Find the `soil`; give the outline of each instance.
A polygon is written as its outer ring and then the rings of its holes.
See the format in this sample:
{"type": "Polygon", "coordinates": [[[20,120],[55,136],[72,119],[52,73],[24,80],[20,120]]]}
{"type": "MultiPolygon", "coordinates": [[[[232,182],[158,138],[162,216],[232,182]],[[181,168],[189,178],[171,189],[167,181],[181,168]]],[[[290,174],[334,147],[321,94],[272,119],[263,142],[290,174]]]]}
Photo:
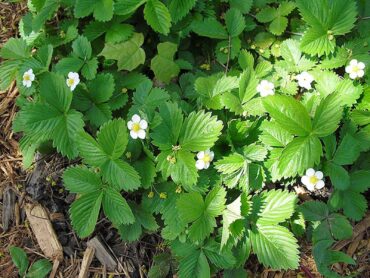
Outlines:
{"type": "MultiPolygon", "coordinates": [[[[13,245],[23,248],[27,253],[31,262],[45,257],[39,246],[26,218],[24,208],[26,203],[34,204],[39,203],[47,209],[51,222],[64,251],[64,259],[56,270],[55,277],[64,278],[77,278],[81,268],[81,263],[87,240],[82,240],[78,238],[72,229],[68,215],[68,209],[75,196],[64,191],[61,180],[61,174],[66,167],[75,162],[67,160],[56,154],[37,156],[34,164],[27,172],[22,169],[22,159],[18,144],[19,137],[12,132],[12,121],[17,110],[15,103],[18,92],[14,84],[8,90],[0,93],[0,216],[2,220],[0,227],[0,277],[18,277],[17,271],[9,256],[8,247],[13,245]]],[[[102,215],[93,236],[98,235],[112,251],[119,263],[118,271],[110,272],[103,267],[97,259],[93,260],[89,269],[90,277],[146,277],[147,271],[151,265],[153,256],[159,253],[168,251],[158,234],[147,235],[137,242],[130,244],[122,242],[118,235],[107,220],[102,215]]],[[[342,274],[351,274],[357,277],[370,277],[370,236],[369,223],[365,223],[367,228],[344,246],[339,246],[341,250],[353,256],[358,262],[357,266],[336,265],[335,269],[342,274]]],[[[281,278],[286,277],[321,277],[318,273],[312,256],[310,243],[301,238],[301,268],[297,271],[277,272],[273,270],[263,268],[252,255],[246,267],[251,277],[281,278]]],[[[21,16],[26,12],[25,2],[17,3],[0,2],[0,47],[8,38],[17,36],[17,25],[21,16]]]]}

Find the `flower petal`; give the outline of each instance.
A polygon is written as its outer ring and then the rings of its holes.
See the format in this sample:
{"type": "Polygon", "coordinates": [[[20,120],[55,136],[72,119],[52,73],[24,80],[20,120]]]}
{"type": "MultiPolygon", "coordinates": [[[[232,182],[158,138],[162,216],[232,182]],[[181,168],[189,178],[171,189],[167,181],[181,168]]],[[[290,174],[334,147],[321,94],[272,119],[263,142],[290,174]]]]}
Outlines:
{"type": "Polygon", "coordinates": [[[138,133],[132,130],[130,131],[130,135],[133,139],[137,139],[138,137],[138,133]]]}
{"type": "Polygon", "coordinates": [[[311,177],[315,175],[315,170],[312,168],[310,168],[306,170],[306,176],[311,177]]]}
{"type": "Polygon", "coordinates": [[[316,171],[315,175],[317,179],[318,177],[319,180],[323,179],[323,175],[324,177],[323,172],[320,171],[316,171]]]}
{"type": "Polygon", "coordinates": [[[323,180],[321,180],[317,182],[315,187],[317,188],[315,189],[322,189],[325,185],[325,184],[323,180]]]}
{"type": "Polygon", "coordinates": [[[203,159],[205,154],[205,152],[204,151],[200,151],[199,153],[198,151],[197,158],[199,159],[203,159]]]}
{"type": "Polygon", "coordinates": [[[306,185],[306,187],[308,190],[312,192],[313,190],[314,192],[315,186],[311,183],[310,183],[306,185]]]}
{"type": "Polygon", "coordinates": [[[357,66],[358,66],[359,69],[363,70],[365,68],[365,64],[363,62],[359,62],[357,66]]]}
{"type": "Polygon", "coordinates": [[[349,75],[350,78],[352,79],[356,79],[357,77],[357,73],[355,72],[351,72],[349,75]]]}
{"type": "Polygon", "coordinates": [[[144,130],[140,129],[137,133],[139,138],[141,139],[145,139],[146,135],[146,132],[144,130]]]}
{"type": "Polygon", "coordinates": [[[307,186],[310,182],[309,181],[309,177],[307,176],[302,176],[301,179],[301,183],[307,186]]]}
{"type": "Polygon", "coordinates": [[[141,120],[139,124],[140,128],[143,129],[147,129],[148,125],[147,121],[145,120],[141,120]]]}
{"type": "Polygon", "coordinates": [[[130,129],[131,131],[133,124],[133,122],[132,121],[128,121],[127,124],[128,129],[130,129]]]}
{"type": "Polygon", "coordinates": [[[132,116],[132,122],[135,123],[139,123],[141,119],[139,115],[135,114],[132,116]]]}
{"type": "Polygon", "coordinates": [[[204,165],[204,169],[208,169],[210,165],[210,162],[205,162],[204,165]]]}
{"type": "Polygon", "coordinates": [[[352,59],[349,64],[352,66],[356,66],[358,63],[359,62],[355,59],[352,59]]]}
{"type": "Polygon", "coordinates": [[[361,78],[362,77],[364,76],[364,70],[360,70],[357,72],[357,76],[361,78]]]}
{"type": "Polygon", "coordinates": [[[205,165],[205,162],[202,160],[197,160],[196,163],[196,167],[199,171],[200,170],[204,169],[205,165]]]}

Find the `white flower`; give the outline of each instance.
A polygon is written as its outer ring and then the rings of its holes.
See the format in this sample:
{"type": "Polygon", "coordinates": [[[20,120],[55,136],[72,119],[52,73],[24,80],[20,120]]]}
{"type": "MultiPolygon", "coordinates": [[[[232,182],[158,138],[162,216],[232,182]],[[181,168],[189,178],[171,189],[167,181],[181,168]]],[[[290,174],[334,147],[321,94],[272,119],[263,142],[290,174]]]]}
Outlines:
{"type": "Polygon", "coordinates": [[[360,78],[364,76],[364,71],[365,65],[363,62],[359,62],[355,59],[354,59],[353,60],[352,59],[347,67],[346,65],[345,71],[350,75],[348,76],[352,79],[360,78]]]}
{"type": "Polygon", "coordinates": [[[262,80],[258,85],[257,87],[257,91],[260,93],[261,97],[265,97],[269,95],[274,95],[274,84],[266,80],[262,80]]]}
{"type": "Polygon", "coordinates": [[[79,83],[80,82],[79,75],[78,73],[74,72],[69,72],[68,75],[68,77],[66,81],[68,87],[70,87],[71,91],[73,91],[79,83]]]}
{"type": "Polygon", "coordinates": [[[313,76],[307,72],[303,72],[296,76],[297,81],[298,79],[298,84],[299,86],[308,90],[312,89],[311,84],[314,80],[313,76]]]}
{"type": "Polygon", "coordinates": [[[132,117],[131,121],[128,121],[127,125],[129,130],[130,130],[130,136],[134,139],[141,138],[139,139],[144,139],[146,136],[146,130],[148,126],[148,124],[146,120],[140,118],[140,116],[136,114],[135,113],[132,117]]]}
{"type": "Polygon", "coordinates": [[[310,168],[306,171],[306,175],[305,175],[301,178],[301,182],[306,186],[309,191],[312,191],[317,190],[323,188],[325,184],[323,180],[323,173],[320,171],[315,171],[314,169],[310,168]]]}
{"type": "Polygon", "coordinates": [[[196,167],[198,170],[207,169],[209,168],[210,164],[214,157],[214,152],[210,151],[211,150],[208,150],[204,151],[198,152],[197,156],[198,160],[196,162],[196,167]]]}
{"type": "Polygon", "coordinates": [[[30,88],[35,78],[35,76],[32,69],[27,70],[29,71],[24,72],[23,77],[23,86],[28,87],[26,88],[30,88]]]}

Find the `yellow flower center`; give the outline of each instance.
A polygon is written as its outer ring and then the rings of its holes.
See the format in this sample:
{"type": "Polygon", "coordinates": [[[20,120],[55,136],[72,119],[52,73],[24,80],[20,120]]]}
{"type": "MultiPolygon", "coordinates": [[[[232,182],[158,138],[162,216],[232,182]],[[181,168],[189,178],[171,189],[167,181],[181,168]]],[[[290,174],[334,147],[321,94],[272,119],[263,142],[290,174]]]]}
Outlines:
{"type": "Polygon", "coordinates": [[[264,90],[270,90],[270,86],[269,85],[265,85],[264,88],[264,90]]]}
{"type": "Polygon", "coordinates": [[[320,180],[315,176],[311,176],[313,177],[310,177],[310,183],[315,184],[320,180]]]}
{"type": "Polygon", "coordinates": [[[69,86],[72,86],[74,84],[74,80],[72,79],[68,79],[68,81],[67,81],[69,86]]]}
{"type": "Polygon", "coordinates": [[[360,70],[358,66],[356,65],[354,66],[352,67],[354,68],[352,68],[354,72],[358,72],[360,70]]]}
{"type": "Polygon", "coordinates": [[[140,130],[140,126],[139,123],[135,123],[132,125],[132,129],[134,132],[138,132],[140,130]]]}
{"type": "Polygon", "coordinates": [[[23,79],[25,80],[23,81],[30,81],[31,79],[30,80],[30,75],[26,74],[23,79]]]}
{"type": "Polygon", "coordinates": [[[203,158],[203,160],[206,164],[207,163],[211,161],[211,159],[210,155],[206,154],[205,154],[203,158]]]}

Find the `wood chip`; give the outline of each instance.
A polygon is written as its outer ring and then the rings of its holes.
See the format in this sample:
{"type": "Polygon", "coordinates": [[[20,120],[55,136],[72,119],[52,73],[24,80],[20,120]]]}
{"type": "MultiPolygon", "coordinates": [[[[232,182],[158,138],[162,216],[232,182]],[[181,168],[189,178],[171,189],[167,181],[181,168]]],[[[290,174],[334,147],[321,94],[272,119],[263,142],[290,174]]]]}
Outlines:
{"type": "Polygon", "coordinates": [[[63,260],[63,249],[57,237],[55,232],[49,219],[48,214],[44,208],[40,204],[35,205],[27,204],[26,207],[26,211],[27,217],[30,223],[31,228],[36,238],[39,245],[45,256],[53,260],[63,260]]]}
{"type": "Polygon", "coordinates": [[[14,219],[14,213],[15,199],[15,195],[13,191],[10,187],[8,187],[4,190],[3,195],[3,204],[2,219],[2,223],[3,231],[5,232],[9,231],[10,221],[14,219]]]}
{"type": "Polygon", "coordinates": [[[87,278],[89,273],[89,267],[91,263],[95,253],[95,248],[91,246],[90,246],[85,250],[81,266],[81,269],[78,278],[87,278]]]}
{"type": "Polygon", "coordinates": [[[92,247],[95,249],[95,255],[102,265],[107,267],[106,268],[110,271],[114,271],[115,270],[117,266],[117,262],[112,254],[105,245],[99,238],[100,237],[96,236],[87,242],[87,246],[92,247]]]}

